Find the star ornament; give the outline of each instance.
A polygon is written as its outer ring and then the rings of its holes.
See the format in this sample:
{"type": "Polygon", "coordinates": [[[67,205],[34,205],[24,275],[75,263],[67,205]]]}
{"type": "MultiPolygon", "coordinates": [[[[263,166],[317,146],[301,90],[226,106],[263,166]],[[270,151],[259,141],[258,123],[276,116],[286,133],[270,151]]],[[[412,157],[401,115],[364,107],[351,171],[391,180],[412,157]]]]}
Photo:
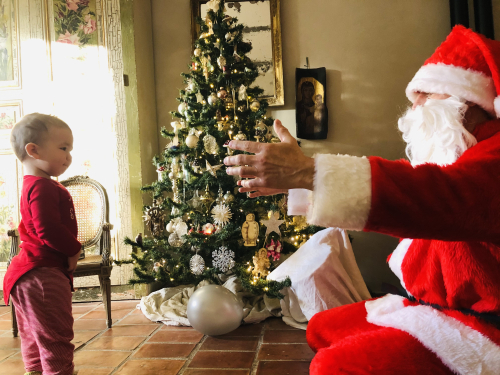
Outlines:
{"type": "Polygon", "coordinates": [[[206,162],[206,171],[210,173],[210,174],[216,178],[217,178],[217,176],[216,172],[224,166],[224,164],[213,166],[207,161],[206,162]]]}
{"type": "Polygon", "coordinates": [[[270,233],[275,232],[279,235],[281,236],[281,233],[279,227],[283,222],[284,224],[284,220],[278,220],[277,217],[279,218],[279,213],[275,212],[272,212],[269,220],[261,220],[260,223],[266,226],[266,235],[267,237],[270,233]]]}

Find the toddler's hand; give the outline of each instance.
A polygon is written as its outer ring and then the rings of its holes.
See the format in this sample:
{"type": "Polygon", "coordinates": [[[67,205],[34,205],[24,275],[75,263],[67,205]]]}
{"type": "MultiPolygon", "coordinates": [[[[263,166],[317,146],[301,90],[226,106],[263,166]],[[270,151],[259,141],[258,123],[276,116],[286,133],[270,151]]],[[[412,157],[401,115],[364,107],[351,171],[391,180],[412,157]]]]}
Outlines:
{"type": "Polygon", "coordinates": [[[78,253],[73,256],[68,258],[68,265],[69,263],[68,271],[71,273],[76,269],[78,260],[81,253],[81,249],[78,253]]]}

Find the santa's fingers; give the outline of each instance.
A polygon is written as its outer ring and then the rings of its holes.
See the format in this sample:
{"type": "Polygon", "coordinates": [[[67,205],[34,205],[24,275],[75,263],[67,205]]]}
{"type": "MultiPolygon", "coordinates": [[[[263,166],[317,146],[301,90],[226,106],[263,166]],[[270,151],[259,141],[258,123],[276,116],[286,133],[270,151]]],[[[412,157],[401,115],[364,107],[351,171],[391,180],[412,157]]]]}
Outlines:
{"type": "Polygon", "coordinates": [[[229,175],[239,175],[239,176],[247,178],[248,177],[252,178],[256,177],[257,170],[253,167],[244,166],[241,166],[237,167],[231,167],[226,169],[226,173],[229,175]]]}
{"type": "Polygon", "coordinates": [[[224,164],[228,166],[245,165],[249,166],[247,165],[253,166],[251,165],[256,165],[258,161],[258,157],[254,155],[238,154],[240,155],[229,156],[224,159],[224,164]]]}
{"type": "Polygon", "coordinates": [[[237,190],[241,193],[249,193],[247,192],[254,193],[258,193],[260,197],[261,196],[267,196],[279,194],[284,194],[288,193],[288,190],[282,189],[262,188],[246,188],[242,187],[237,190]]]}
{"type": "Polygon", "coordinates": [[[228,145],[231,149],[249,152],[250,153],[258,153],[262,149],[263,143],[247,141],[242,141],[232,140],[228,145]]]}

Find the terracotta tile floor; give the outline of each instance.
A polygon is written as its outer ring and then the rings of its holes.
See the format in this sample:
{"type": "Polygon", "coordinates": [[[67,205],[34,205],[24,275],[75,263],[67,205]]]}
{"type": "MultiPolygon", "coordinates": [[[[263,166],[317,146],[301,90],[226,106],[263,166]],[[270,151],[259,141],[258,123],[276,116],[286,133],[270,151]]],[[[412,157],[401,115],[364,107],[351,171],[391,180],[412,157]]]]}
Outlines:
{"type": "MultiPolygon", "coordinates": [[[[206,337],[189,327],[170,327],[147,320],[140,311],[135,309],[138,300],[112,301],[113,328],[105,329],[104,310],[102,303],[74,303],[73,308],[75,335],[75,365],[80,370],[79,375],[221,375],[305,375],[309,373],[309,366],[313,353],[306,343],[305,331],[297,330],[286,325],[280,319],[272,318],[260,324],[243,326],[229,334],[217,337],[206,337]]],[[[12,337],[10,329],[10,308],[0,305],[0,375],[19,375],[25,373],[20,350],[20,339],[12,337]]]]}

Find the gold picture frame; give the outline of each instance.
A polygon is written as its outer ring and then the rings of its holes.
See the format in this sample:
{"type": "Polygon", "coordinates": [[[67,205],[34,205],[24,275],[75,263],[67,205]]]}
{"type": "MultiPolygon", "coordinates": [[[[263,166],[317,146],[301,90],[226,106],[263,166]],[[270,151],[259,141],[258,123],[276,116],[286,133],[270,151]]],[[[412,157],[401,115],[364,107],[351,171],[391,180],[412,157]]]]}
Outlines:
{"type": "Polygon", "coordinates": [[[21,87],[20,76],[20,53],[19,48],[20,44],[19,33],[19,18],[18,1],[14,0],[0,0],[0,57],[0,89],[17,89],[21,87]]]}
{"type": "MultiPolygon", "coordinates": [[[[247,25],[248,31],[245,40],[252,42],[253,38],[259,38],[259,50],[253,49],[249,56],[254,61],[258,67],[260,66],[259,72],[261,73],[257,79],[256,84],[264,90],[264,94],[260,97],[267,100],[270,106],[277,106],[284,105],[283,69],[282,56],[281,24],[280,19],[280,0],[262,0],[258,1],[244,0],[239,1],[227,1],[226,6],[227,14],[235,17],[241,22],[247,25]],[[250,24],[252,21],[251,17],[261,17],[260,20],[265,19],[267,24],[267,13],[269,16],[269,25],[254,27],[250,24]],[[260,11],[249,10],[250,6],[260,11]],[[257,58],[251,54],[258,53],[257,58]],[[264,37],[264,44],[260,41],[264,37]],[[268,46],[265,50],[263,46],[268,46]],[[272,76],[272,81],[268,78],[272,76]]],[[[204,7],[209,0],[191,0],[191,24],[192,46],[195,42],[199,37],[200,33],[200,29],[197,19],[203,15],[204,7]]]]}

